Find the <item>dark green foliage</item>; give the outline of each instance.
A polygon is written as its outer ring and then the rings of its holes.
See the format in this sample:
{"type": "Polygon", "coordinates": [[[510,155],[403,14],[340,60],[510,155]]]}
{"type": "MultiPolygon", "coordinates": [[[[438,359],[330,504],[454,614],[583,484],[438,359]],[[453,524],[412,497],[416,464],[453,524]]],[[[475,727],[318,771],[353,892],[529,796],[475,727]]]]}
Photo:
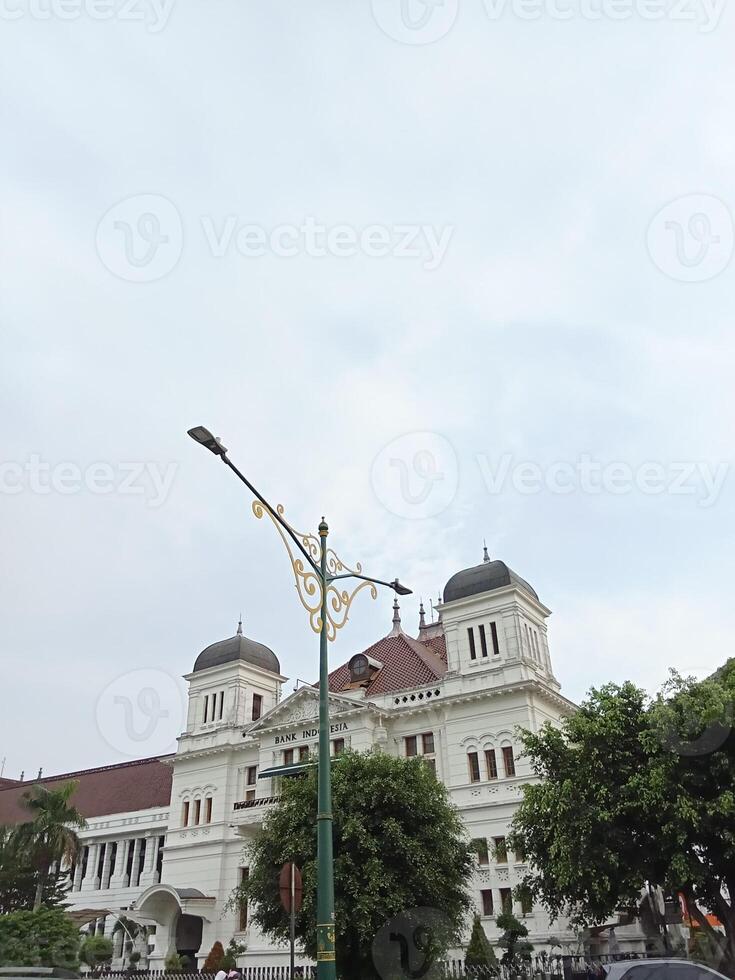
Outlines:
{"type": "MultiPolygon", "coordinates": [[[[441,948],[458,939],[469,902],[465,889],[473,865],[461,820],[448,799],[446,789],[420,759],[399,759],[380,754],[345,753],[333,765],[333,788],[337,963],[338,975],[355,980],[377,977],[370,948],[377,933],[392,918],[414,908],[440,909],[445,925],[438,941],[441,948]]],[[[304,902],[296,921],[297,936],[310,956],[315,957],[317,768],[305,775],[284,781],[280,802],[267,817],[262,831],[249,848],[249,877],[239,892],[254,902],[251,917],[265,933],[278,940],[288,940],[288,917],[280,903],[277,876],[283,864],[293,859],[303,872],[304,902]]]]}
{"type": "Polygon", "coordinates": [[[51,863],[64,861],[71,863],[79,858],[80,844],[76,830],[86,828],[86,820],[77,808],[70,802],[78,784],[71,780],[59,787],[48,787],[41,784],[35,785],[23,794],[22,801],[28,812],[28,822],[20,825],[15,833],[23,849],[27,852],[30,865],[36,869],[37,878],[33,910],[40,909],[51,863]]]}
{"type": "MultiPolygon", "coordinates": [[[[39,874],[34,863],[25,839],[21,839],[18,828],[0,827],[0,914],[23,910],[32,910],[36,896],[39,874]]],[[[64,903],[65,894],[68,889],[68,873],[47,873],[43,882],[41,899],[43,907],[58,908],[64,903]]]]}
{"type": "Polygon", "coordinates": [[[527,941],[528,931],[527,927],[523,924],[509,911],[505,911],[497,916],[496,926],[504,932],[496,945],[505,950],[501,959],[502,964],[517,967],[522,960],[529,959],[533,949],[533,945],[527,941]]]}
{"type": "Polygon", "coordinates": [[[484,930],[479,916],[475,916],[469,943],[465,955],[465,967],[473,968],[486,971],[497,968],[497,958],[484,930]]]}
{"type": "Polygon", "coordinates": [[[509,847],[521,846],[531,866],[524,882],[553,914],[568,914],[579,924],[598,924],[619,911],[636,911],[642,884],[647,881],[671,894],[683,892],[694,921],[713,948],[720,972],[735,974],[735,736],[732,729],[735,698],[735,660],[730,660],[712,677],[700,682],[673,674],[653,702],[631,683],[592,690],[578,712],[564,721],[560,730],[547,726],[537,734],[524,734],[524,749],[542,782],[525,788],[523,801],[514,819],[509,847]],[[706,912],[715,914],[725,929],[724,935],[707,923],[706,912]]]}
{"type": "Polygon", "coordinates": [[[223,953],[222,959],[219,968],[226,970],[233,970],[237,965],[237,960],[240,955],[246,951],[246,945],[238,944],[233,937],[229,942],[227,948],[223,953]]]}
{"type": "Polygon", "coordinates": [[[76,970],[81,939],[77,926],[60,910],[43,908],[37,911],[19,911],[0,916],[0,965],[59,967],[76,970]]]}
{"type": "Polygon", "coordinates": [[[84,938],[81,945],[79,953],[79,959],[93,969],[104,963],[108,962],[112,959],[113,951],[113,945],[111,940],[101,935],[91,935],[84,938]]]}

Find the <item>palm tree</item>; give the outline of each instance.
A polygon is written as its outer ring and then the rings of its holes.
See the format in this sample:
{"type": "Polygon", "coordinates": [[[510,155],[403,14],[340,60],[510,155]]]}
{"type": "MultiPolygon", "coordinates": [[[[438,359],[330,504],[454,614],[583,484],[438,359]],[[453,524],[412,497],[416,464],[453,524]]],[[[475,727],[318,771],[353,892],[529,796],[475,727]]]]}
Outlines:
{"type": "Polygon", "coordinates": [[[44,886],[52,863],[64,860],[71,864],[77,860],[81,847],[76,829],[84,829],[87,821],[77,808],[69,803],[78,786],[77,782],[71,781],[57,788],[49,788],[37,784],[24,793],[22,798],[23,806],[29,811],[30,820],[22,826],[21,833],[38,876],[33,911],[38,910],[41,906],[44,886]]]}

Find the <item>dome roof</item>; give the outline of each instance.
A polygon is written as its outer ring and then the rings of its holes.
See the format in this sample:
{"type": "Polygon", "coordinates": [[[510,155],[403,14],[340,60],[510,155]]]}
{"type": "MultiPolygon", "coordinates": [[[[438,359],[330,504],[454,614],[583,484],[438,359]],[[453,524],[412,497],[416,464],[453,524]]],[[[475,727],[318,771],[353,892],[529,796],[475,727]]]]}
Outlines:
{"type": "Polygon", "coordinates": [[[525,591],[537,601],[541,601],[531,585],[518,575],[501,560],[491,560],[487,559],[480,564],[463,570],[452,576],[445,585],[443,597],[445,603],[451,601],[513,585],[525,591]]]}
{"type": "Polygon", "coordinates": [[[280,674],[280,664],[275,654],[266,646],[242,635],[240,623],[236,635],[214,643],[205,648],[198,656],[193,667],[194,672],[236,661],[242,661],[273,673],[280,674]]]}

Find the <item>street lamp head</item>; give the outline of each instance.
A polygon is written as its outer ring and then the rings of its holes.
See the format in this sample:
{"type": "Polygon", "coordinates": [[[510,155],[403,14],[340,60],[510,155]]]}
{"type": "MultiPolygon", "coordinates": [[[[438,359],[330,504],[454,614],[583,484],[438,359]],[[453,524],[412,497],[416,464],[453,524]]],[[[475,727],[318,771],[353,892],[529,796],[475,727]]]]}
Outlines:
{"type": "Polygon", "coordinates": [[[407,595],[412,594],[412,590],[409,588],[401,584],[397,578],[391,583],[391,585],[396,594],[404,596],[407,595]]]}
{"type": "Polygon", "coordinates": [[[215,455],[222,456],[226,455],[227,449],[222,444],[219,438],[214,436],[209,430],[202,426],[197,426],[187,431],[188,435],[197,442],[202,445],[215,455]]]}

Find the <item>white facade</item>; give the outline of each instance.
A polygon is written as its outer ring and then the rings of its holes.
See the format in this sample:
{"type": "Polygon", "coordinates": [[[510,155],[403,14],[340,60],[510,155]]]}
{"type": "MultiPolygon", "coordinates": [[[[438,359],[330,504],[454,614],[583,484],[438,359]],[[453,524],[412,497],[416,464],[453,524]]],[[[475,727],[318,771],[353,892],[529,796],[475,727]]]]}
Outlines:
{"type": "MultiPolygon", "coordinates": [[[[257,778],[273,767],[298,760],[300,750],[316,749],[318,692],[307,685],[281,701],[284,676],[240,659],[189,673],[188,725],[174,758],[170,807],[90,820],[84,843],[117,842],[118,856],[134,848],[132,882],[125,861],[117,860],[110,879],[99,882],[91,852],[83,882],[78,871],[71,898],[76,908],[127,908],[156,927],[149,965],[159,967],[170,950],[196,952],[200,965],[216,939],[226,945],[232,937],[248,946],[240,963],[251,966],[287,963],[287,950],[274,948],[227,903],[247,864],[243,844],[257,830],[278,792],[277,778],[257,778]],[[145,837],[147,847],[141,864],[139,842],[145,837]],[[253,707],[254,694],[263,699],[261,708],[253,707]]],[[[552,669],[547,632],[548,609],[512,577],[508,584],[445,602],[440,608],[441,621],[420,630],[420,640],[434,640],[434,647],[421,646],[416,654],[437,676],[417,684],[408,675],[402,685],[376,693],[358,683],[331,695],[331,718],[336,751],[344,747],[361,751],[376,747],[394,757],[414,753],[427,753],[464,819],[469,837],[488,840],[487,854],[480,855],[470,890],[490,940],[496,936],[495,917],[523,872],[523,855],[502,852],[504,838],[526,782],[533,778],[527,761],[520,756],[518,727],[536,731],[547,721],[554,723],[575,707],[561,695],[552,669]]],[[[571,939],[561,923],[551,924],[541,908],[523,909],[516,903],[513,910],[526,922],[534,946],[541,950],[551,935],[571,939]]],[[[405,646],[408,655],[420,646],[395,622],[390,634],[369,650],[373,679],[381,669],[381,649],[388,655],[405,646]]]]}

